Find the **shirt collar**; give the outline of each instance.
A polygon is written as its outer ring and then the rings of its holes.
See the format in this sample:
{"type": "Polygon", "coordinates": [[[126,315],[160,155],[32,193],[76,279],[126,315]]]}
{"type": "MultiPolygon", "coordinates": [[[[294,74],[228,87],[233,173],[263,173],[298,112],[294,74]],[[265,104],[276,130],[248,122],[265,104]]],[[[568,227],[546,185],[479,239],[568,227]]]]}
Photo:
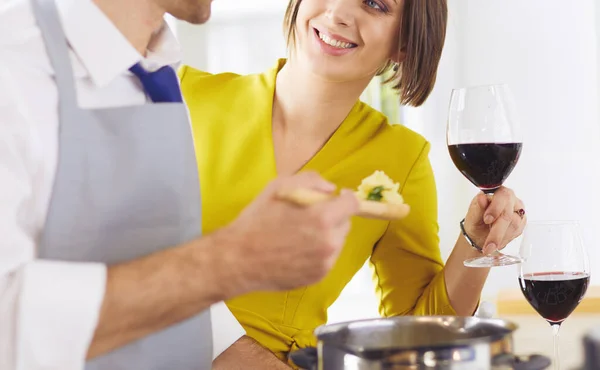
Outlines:
{"type": "Polygon", "coordinates": [[[70,46],[85,68],[94,83],[99,87],[108,85],[113,79],[122,74],[129,73],[129,68],[140,61],[146,70],[155,70],[165,65],[175,65],[181,62],[182,53],[179,45],[174,35],[166,23],[154,34],[149,45],[146,59],[139,53],[120,32],[106,15],[90,0],[55,0],[61,17],[63,28],[70,46]]]}

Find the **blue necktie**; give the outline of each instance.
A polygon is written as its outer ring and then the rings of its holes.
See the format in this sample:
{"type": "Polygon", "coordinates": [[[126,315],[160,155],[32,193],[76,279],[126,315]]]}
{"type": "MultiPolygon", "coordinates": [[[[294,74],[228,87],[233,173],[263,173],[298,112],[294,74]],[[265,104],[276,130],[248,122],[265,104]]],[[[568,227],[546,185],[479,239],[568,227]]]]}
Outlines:
{"type": "Polygon", "coordinates": [[[138,62],[130,68],[131,72],[138,77],[142,84],[145,91],[154,103],[167,102],[183,102],[182,96],[177,76],[174,70],[169,66],[164,66],[156,71],[154,72],[147,72],[138,62]]]}

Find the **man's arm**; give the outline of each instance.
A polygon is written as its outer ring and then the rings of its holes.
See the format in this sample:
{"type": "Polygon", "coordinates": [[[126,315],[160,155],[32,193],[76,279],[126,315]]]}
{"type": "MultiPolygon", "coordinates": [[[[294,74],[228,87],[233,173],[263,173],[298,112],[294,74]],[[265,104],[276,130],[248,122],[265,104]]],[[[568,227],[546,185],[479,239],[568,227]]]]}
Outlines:
{"type": "Polygon", "coordinates": [[[301,188],[328,189],[331,185],[314,173],[303,173],[296,176],[274,181],[244,210],[233,223],[216,232],[182,246],[159,252],[144,258],[109,268],[106,293],[101,312],[98,326],[87,356],[92,358],[185,319],[215,303],[255,290],[283,290],[311,284],[323,278],[338,257],[350,227],[350,217],[356,213],[359,204],[351,191],[343,191],[340,197],[308,208],[300,207],[277,200],[275,194],[281,188],[301,188]]]}
{"type": "Polygon", "coordinates": [[[265,369],[282,370],[289,370],[292,368],[280,360],[272,353],[263,347],[250,337],[245,336],[241,338],[213,361],[213,370],[261,370],[265,369]]]}
{"type": "Polygon", "coordinates": [[[100,314],[98,325],[88,352],[88,359],[105,353],[186,319],[231,296],[225,282],[231,281],[231,269],[219,251],[227,246],[221,245],[216,233],[181,246],[165,250],[130,262],[108,267],[106,291],[100,314]]]}
{"type": "Polygon", "coordinates": [[[32,82],[24,78],[5,60],[0,60],[0,180],[0,227],[3,237],[0,247],[0,357],[0,368],[9,370],[17,367],[35,370],[40,368],[65,370],[80,369],[85,359],[95,357],[208,309],[212,305],[236,293],[226,285],[231,279],[232,265],[240,262],[227,259],[216,236],[209,236],[133,261],[109,267],[96,263],[77,263],[36,259],[36,236],[41,230],[35,228],[39,218],[38,199],[45,191],[39,186],[41,174],[46,174],[51,162],[40,148],[40,134],[53,127],[52,112],[56,105],[56,93],[51,79],[32,82]],[[38,86],[36,93],[47,99],[37,103],[38,111],[33,110],[25,86],[38,86]]]}

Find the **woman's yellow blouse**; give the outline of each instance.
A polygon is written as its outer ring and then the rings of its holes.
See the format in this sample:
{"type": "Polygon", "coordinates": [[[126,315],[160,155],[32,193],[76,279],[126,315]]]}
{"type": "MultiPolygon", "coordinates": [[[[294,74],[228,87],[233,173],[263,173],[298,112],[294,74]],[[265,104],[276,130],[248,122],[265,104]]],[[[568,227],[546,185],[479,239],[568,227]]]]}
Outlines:
{"type": "MultiPolygon", "coordinates": [[[[356,189],[362,179],[381,169],[396,182],[401,183],[401,193],[411,208],[410,216],[402,220],[392,222],[355,218],[345,246],[337,263],[325,279],[315,285],[284,292],[256,292],[230,300],[228,306],[250,336],[278,355],[295,349],[315,345],[314,328],[327,322],[327,309],[338,297],[345,286],[369,258],[374,274],[374,285],[380,299],[380,312],[382,316],[406,315],[455,315],[446,292],[438,235],[436,190],[433,173],[428,158],[429,144],[423,137],[400,125],[390,125],[383,114],[358,101],[345,120],[327,143],[302,169],[317,171],[325,178],[343,188],[356,189]]],[[[262,74],[242,76],[230,73],[213,75],[185,66],[179,72],[183,93],[190,110],[201,184],[203,233],[209,233],[230,223],[277,175],[272,140],[272,106],[276,76],[286,60],[280,60],[274,68],[262,74]]]]}

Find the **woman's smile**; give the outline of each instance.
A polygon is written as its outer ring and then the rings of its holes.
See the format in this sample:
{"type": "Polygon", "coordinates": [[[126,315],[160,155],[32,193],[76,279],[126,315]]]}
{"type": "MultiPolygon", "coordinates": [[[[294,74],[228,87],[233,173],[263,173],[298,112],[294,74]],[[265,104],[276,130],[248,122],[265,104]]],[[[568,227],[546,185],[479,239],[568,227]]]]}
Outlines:
{"type": "Polygon", "coordinates": [[[331,33],[325,30],[320,30],[316,28],[313,28],[313,32],[317,43],[323,52],[329,55],[336,56],[346,55],[354,50],[358,45],[347,39],[337,35],[331,33]]]}

